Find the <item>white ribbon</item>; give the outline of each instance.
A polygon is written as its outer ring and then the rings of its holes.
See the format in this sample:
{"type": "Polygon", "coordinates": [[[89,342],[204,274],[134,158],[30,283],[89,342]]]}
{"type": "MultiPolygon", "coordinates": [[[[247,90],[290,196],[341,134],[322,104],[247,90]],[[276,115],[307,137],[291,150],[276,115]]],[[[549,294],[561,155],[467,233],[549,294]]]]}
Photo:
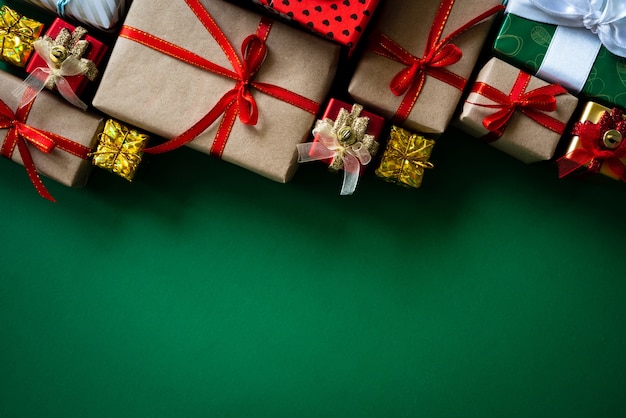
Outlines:
{"type": "Polygon", "coordinates": [[[50,49],[50,43],[40,39],[33,43],[34,48],[47,64],[47,67],[38,67],[12,92],[15,96],[21,98],[20,107],[35,99],[38,94],[45,88],[46,84],[50,81],[55,85],[59,93],[69,102],[82,110],[86,110],[88,106],[78,98],[65,77],[70,76],[83,75],[89,70],[80,60],[71,55],[63,61],[60,67],[57,67],[55,63],[51,60],[50,49]]]}
{"type": "Polygon", "coordinates": [[[622,0],[508,0],[507,12],[524,18],[543,23],[561,26],[557,31],[537,75],[551,82],[558,83],[578,93],[583,88],[601,45],[605,46],[611,53],[621,57],[626,57],[626,1],[622,0]]]}
{"type": "Polygon", "coordinates": [[[359,141],[349,146],[342,145],[333,129],[333,124],[331,120],[324,120],[317,124],[313,132],[317,139],[317,142],[310,142],[297,145],[298,155],[298,162],[306,162],[322,160],[330,158],[337,158],[342,160],[344,175],[342,187],[340,195],[352,195],[356,189],[360,173],[361,165],[367,165],[371,161],[372,156],[365,145],[359,141]]]}

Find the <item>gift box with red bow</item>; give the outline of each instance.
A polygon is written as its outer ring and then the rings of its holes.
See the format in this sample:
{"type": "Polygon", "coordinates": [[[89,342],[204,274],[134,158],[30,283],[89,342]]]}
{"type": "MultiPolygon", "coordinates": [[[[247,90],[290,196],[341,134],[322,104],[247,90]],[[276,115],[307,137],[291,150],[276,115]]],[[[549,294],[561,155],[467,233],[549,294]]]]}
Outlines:
{"type": "Polygon", "coordinates": [[[551,159],[562,135],[577,106],[578,99],[569,93],[561,86],[547,83],[520,70],[496,58],[492,58],[480,71],[468,97],[465,102],[457,126],[472,135],[481,139],[504,152],[526,163],[530,163],[551,159]]]}
{"type": "Polygon", "coordinates": [[[80,187],[85,185],[92,166],[88,158],[97,141],[97,135],[101,129],[102,120],[100,116],[80,110],[47,91],[41,92],[34,100],[18,108],[21,98],[11,94],[21,83],[21,79],[0,71],[0,154],[24,166],[31,181],[41,196],[50,200],[54,200],[39,177],[38,172],[69,187],[80,187]]]}
{"type": "Polygon", "coordinates": [[[349,84],[349,92],[356,101],[369,107],[382,116],[415,131],[439,134],[448,126],[486,38],[495,14],[503,9],[499,0],[477,0],[469,2],[457,0],[426,0],[418,2],[410,2],[402,0],[389,0],[381,4],[377,21],[368,40],[366,49],[349,84]]]}
{"type": "Polygon", "coordinates": [[[146,148],[145,153],[167,152],[187,144],[194,149],[213,155],[279,182],[286,182],[292,177],[297,166],[296,144],[306,141],[317,114],[334,78],[340,46],[227,3],[207,0],[134,0],[112,53],[93,102],[94,106],[115,118],[168,139],[167,143],[146,148]]]}
{"type": "Polygon", "coordinates": [[[616,108],[611,109],[593,102],[588,102],[585,107],[579,120],[574,124],[572,132],[574,136],[571,140],[567,152],[557,162],[559,170],[559,178],[575,174],[585,175],[598,173],[613,179],[626,182],[626,117],[622,109],[616,108]]]}

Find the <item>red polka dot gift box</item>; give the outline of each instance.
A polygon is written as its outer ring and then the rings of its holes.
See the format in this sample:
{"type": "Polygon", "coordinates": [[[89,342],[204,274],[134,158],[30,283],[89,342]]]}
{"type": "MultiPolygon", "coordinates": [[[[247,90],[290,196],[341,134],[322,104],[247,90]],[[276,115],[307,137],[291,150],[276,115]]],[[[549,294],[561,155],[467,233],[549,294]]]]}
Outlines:
{"type": "Polygon", "coordinates": [[[320,34],[352,49],[356,46],[380,0],[251,0],[258,4],[290,21],[294,21],[311,31],[320,34]]]}

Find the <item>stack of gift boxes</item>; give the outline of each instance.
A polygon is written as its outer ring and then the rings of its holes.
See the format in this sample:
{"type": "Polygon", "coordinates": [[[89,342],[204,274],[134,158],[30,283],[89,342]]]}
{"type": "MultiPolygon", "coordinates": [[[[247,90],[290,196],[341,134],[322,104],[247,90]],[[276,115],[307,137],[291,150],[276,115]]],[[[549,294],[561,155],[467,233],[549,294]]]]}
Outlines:
{"type": "Polygon", "coordinates": [[[170,152],[184,145],[230,162],[278,182],[289,182],[300,162],[319,161],[343,176],[341,195],[353,194],[367,165],[382,180],[418,189],[427,170],[435,167],[429,158],[439,137],[452,125],[527,163],[556,159],[559,176],[601,173],[626,182],[626,121],[621,110],[626,104],[626,1],[510,0],[506,6],[499,0],[424,0],[416,3],[399,0],[238,0],[10,0],[0,2],[0,32],[2,63],[0,74],[0,153],[23,166],[40,196],[53,200],[39,174],[73,187],[85,185],[91,167],[98,166],[132,181],[144,155],[170,152]],[[42,24],[28,13],[44,17],[42,24]],[[565,150],[555,158],[559,144],[565,150]]]}

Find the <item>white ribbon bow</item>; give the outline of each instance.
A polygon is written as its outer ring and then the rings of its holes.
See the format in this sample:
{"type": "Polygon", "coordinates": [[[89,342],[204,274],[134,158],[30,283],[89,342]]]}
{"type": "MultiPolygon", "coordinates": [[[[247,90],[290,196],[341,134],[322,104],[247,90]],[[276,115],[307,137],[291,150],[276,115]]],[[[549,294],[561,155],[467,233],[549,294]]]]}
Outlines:
{"type": "Polygon", "coordinates": [[[55,85],[59,93],[69,102],[85,111],[88,106],[80,100],[69,84],[65,77],[70,76],[82,75],[87,73],[88,69],[79,59],[70,54],[58,68],[51,58],[51,47],[49,42],[40,39],[32,43],[38,54],[45,60],[47,67],[38,67],[25,79],[23,83],[14,90],[13,94],[21,99],[20,107],[35,99],[38,94],[45,88],[46,84],[50,81],[55,85]]]}
{"type": "Polygon", "coordinates": [[[540,22],[563,26],[585,28],[597,36],[604,46],[615,55],[626,57],[626,1],[622,0],[509,0],[507,11],[516,15],[540,22]]]}
{"type": "Polygon", "coordinates": [[[318,120],[312,134],[317,138],[317,141],[297,145],[298,155],[298,163],[322,160],[332,158],[339,161],[344,173],[341,195],[352,195],[356,189],[360,173],[361,167],[370,163],[378,148],[378,144],[374,136],[365,133],[370,118],[359,116],[362,106],[354,105],[352,113],[348,113],[345,109],[341,109],[336,122],[330,119],[318,120]],[[343,145],[339,137],[340,130],[344,127],[349,127],[355,131],[356,142],[350,145],[343,145]]]}

